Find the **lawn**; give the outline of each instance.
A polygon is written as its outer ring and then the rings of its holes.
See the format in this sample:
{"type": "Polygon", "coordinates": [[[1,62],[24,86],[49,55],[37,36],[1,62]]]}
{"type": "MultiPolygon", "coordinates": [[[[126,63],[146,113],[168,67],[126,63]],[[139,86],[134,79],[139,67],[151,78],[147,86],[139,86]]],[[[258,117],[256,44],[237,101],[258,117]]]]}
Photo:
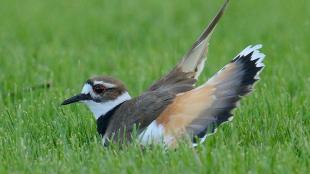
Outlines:
{"type": "Polygon", "coordinates": [[[253,94],[242,100],[240,107],[234,111],[235,119],[231,122],[220,127],[217,133],[209,137],[206,142],[194,150],[184,144],[177,150],[166,150],[160,147],[142,150],[135,144],[120,148],[116,146],[106,148],[102,147],[100,137],[96,131],[96,121],[84,105],[79,104],[61,108],[60,103],[66,98],[80,91],[85,80],[94,75],[106,74],[114,76],[124,81],[133,96],[137,96],[155,80],[172,68],[185,53],[222,4],[222,0],[180,0],[176,1],[154,0],[147,1],[141,0],[43,0],[8,1],[0,0],[0,163],[0,173],[229,173],[308,173],[310,169],[310,35],[310,0],[267,0],[253,1],[245,0],[231,1],[225,14],[216,29],[210,43],[207,66],[199,82],[202,83],[227,63],[247,45],[260,43],[264,45],[262,50],[266,55],[265,68],[253,94]],[[37,87],[48,82],[52,83],[49,89],[37,87]]]}

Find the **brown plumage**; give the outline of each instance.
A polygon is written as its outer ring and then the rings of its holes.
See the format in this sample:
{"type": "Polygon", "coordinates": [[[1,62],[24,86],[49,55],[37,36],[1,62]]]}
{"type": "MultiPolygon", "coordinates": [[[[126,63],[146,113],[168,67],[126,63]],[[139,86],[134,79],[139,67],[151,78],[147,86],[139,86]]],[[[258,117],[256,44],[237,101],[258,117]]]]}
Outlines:
{"type": "Polygon", "coordinates": [[[221,17],[227,5],[228,1],[226,1],[215,17],[201,35],[195,42],[191,48],[181,61],[169,73],[159,80],[152,85],[145,93],[129,102],[125,103],[120,108],[115,114],[120,113],[129,113],[128,115],[116,118],[112,118],[110,126],[107,130],[107,134],[120,130],[118,133],[120,137],[124,137],[124,131],[129,138],[130,132],[131,132],[134,125],[139,125],[140,130],[142,130],[158,117],[170,104],[174,99],[177,94],[192,90],[204,66],[205,55],[207,51],[208,41],[214,28],[221,17]],[[125,131],[121,130],[124,129],[124,125],[126,125],[125,131]],[[134,115],[136,117],[130,117],[130,115],[134,115]],[[122,124],[115,124],[120,123],[122,124]]]}
{"type": "Polygon", "coordinates": [[[264,55],[255,50],[260,48],[259,46],[247,49],[253,49],[246,55],[239,55],[203,85],[197,88],[176,97],[173,103],[169,105],[161,115],[156,119],[156,123],[165,127],[164,135],[171,138],[169,143],[174,144],[177,139],[185,134],[189,134],[192,136],[198,136],[198,138],[203,138],[208,134],[214,132],[216,127],[222,123],[230,120],[233,118],[231,112],[236,106],[241,97],[249,93],[252,89],[253,84],[258,80],[257,74],[262,70],[263,66],[261,62],[264,56],[264,55]],[[257,58],[253,60],[253,56],[257,58]]]}
{"type": "Polygon", "coordinates": [[[250,46],[245,49],[228,64],[211,78],[204,84],[196,88],[194,86],[198,78],[204,67],[205,56],[207,52],[207,48],[210,37],[216,25],[223,14],[229,0],[226,0],[224,4],[212,21],[193,45],[186,55],[181,60],[169,73],[156,82],[146,91],[138,97],[131,98],[122,82],[110,77],[96,77],[87,81],[83,88],[81,93],[63,102],[64,105],[80,101],[84,102],[94,114],[97,121],[97,127],[98,133],[102,135],[104,142],[108,139],[120,142],[130,142],[132,136],[133,130],[137,129],[138,137],[139,141],[143,144],[156,143],[163,143],[170,147],[177,145],[178,140],[183,137],[190,137],[195,145],[204,141],[205,137],[209,134],[214,132],[217,126],[232,119],[232,111],[236,106],[241,97],[249,93],[252,89],[254,83],[258,80],[258,76],[264,65],[262,62],[265,55],[259,52],[261,45],[250,46]]]}

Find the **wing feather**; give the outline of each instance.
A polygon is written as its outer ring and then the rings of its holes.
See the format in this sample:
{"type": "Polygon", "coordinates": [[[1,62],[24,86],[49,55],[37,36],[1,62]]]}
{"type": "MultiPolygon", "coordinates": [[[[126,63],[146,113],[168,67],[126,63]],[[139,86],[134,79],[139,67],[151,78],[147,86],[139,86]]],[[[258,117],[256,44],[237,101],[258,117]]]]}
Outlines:
{"type": "Polygon", "coordinates": [[[189,84],[194,85],[204,67],[205,58],[207,51],[208,43],[212,33],[215,27],[219,21],[222,16],[229,1],[230,0],[226,0],[224,4],[210,23],[203,32],[194,43],[190,49],[187,53],[182,59],[168,74],[164,76],[159,80],[154,83],[149,89],[151,91],[155,90],[159,88],[168,86],[173,85],[178,82],[180,84],[189,84]]]}

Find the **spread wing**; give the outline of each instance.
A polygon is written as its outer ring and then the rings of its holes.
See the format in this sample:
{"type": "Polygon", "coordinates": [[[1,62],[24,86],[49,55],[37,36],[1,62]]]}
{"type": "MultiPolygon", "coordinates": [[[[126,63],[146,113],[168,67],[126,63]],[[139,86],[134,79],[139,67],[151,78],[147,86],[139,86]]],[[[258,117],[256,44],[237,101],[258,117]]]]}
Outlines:
{"type": "Polygon", "coordinates": [[[172,85],[181,84],[187,84],[194,85],[204,67],[205,57],[208,50],[208,42],[212,33],[212,32],[223,14],[229,0],[226,0],[224,4],[216,15],[211,22],[192,46],[191,48],[178,64],[166,75],[159,80],[154,83],[149,89],[151,91],[157,90],[157,89],[172,85]]]}

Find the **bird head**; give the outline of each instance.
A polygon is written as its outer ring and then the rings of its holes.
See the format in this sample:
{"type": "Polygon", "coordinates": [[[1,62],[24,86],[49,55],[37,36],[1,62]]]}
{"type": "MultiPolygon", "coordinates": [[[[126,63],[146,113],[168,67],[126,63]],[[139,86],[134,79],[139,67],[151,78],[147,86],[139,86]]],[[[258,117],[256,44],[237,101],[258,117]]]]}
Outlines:
{"type": "Polygon", "coordinates": [[[106,113],[118,105],[126,101],[131,99],[126,88],[122,82],[118,80],[111,77],[103,76],[105,77],[95,77],[88,80],[86,82],[83,86],[81,93],[78,94],[70,98],[63,101],[62,105],[66,105],[74,103],[79,102],[85,103],[93,113],[97,119],[98,118],[106,113]]]}

